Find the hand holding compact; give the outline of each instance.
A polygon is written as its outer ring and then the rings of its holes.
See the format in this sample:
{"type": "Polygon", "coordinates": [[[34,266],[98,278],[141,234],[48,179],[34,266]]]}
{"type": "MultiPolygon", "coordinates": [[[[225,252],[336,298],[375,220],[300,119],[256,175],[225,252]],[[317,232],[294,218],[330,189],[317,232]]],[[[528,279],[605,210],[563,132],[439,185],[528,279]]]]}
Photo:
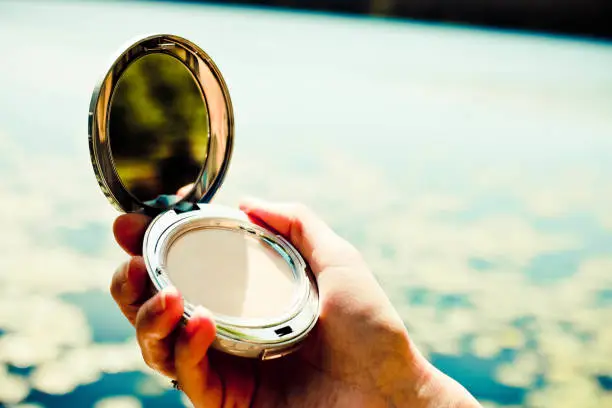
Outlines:
{"type": "Polygon", "coordinates": [[[438,406],[479,407],[478,403],[459,385],[433,368],[421,355],[410,340],[403,324],[382,290],[355,249],[331,230],[323,221],[302,206],[249,202],[241,207],[255,222],[262,222],[280,232],[301,252],[312,267],[320,289],[322,310],[317,326],[302,348],[294,354],[270,361],[261,361],[231,356],[209,348],[215,337],[215,326],[212,315],[200,307],[183,328],[179,323],[183,312],[181,296],[173,288],[152,296],[146,269],[139,253],[144,232],[149,221],[148,217],[133,214],[120,216],[115,222],[114,229],[118,243],[134,257],[116,271],[110,291],[125,315],[135,326],[143,357],[148,365],[177,381],[196,407],[255,406],[269,407],[286,406],[339,406],[343,407],[378,406],[434,407],[438,406]]]}
{"type": "Polygon", "coordinates": [[[103,193],[117,209],[131,214],[120,216],[115,223],[116,240],[134,257],[116,271],[111,288],[112,295],[135,329],[143,357],[149,366],[177,381],[196,407],[404,406],[421,407],[474,405],[467,392],[431,367],[414,347],[401,320],[356,250],[313,214],[300,206],[253,202],[243,204],[242,211],[209,203],[220,187],[228,169],[234,141],[233,112],[228,90],[217,67],[202,49],[186,39],[172,35],[152,35],[136,41],[119,55],[92,94],[89,120],[89,143],[93,167],[103,193]]]}

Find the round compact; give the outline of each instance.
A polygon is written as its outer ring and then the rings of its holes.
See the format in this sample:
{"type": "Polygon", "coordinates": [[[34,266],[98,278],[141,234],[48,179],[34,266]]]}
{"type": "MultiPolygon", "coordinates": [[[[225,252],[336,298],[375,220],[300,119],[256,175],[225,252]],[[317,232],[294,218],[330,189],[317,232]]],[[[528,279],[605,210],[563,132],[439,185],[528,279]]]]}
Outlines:
{"type": "Polygon", "coordinates": [[[230,162],[234,138],[233,111],[228,90],[220,72],[209,56],[192,42],[174,35],[153,35],[131,43],[114,61],[93,94],[89,114],[89,142],[92,164],[101,189],[112,204],[121,211],[143,213],[154,217],[146,232],[143,243],[143,255],[150,279],[158,292],[169,286],[175,286],[184,298],[184,318],[188,320],[199,304],[211,311],[216,319],[217,335],[213,347],[230,354],[246,357],[268,359],[280,357],[296,350],[315,325],[319,314],[318,290],[313,275],[300,253],[278,233],[255,224],[240,210],[209,203],[222,183],[230,162]]]}

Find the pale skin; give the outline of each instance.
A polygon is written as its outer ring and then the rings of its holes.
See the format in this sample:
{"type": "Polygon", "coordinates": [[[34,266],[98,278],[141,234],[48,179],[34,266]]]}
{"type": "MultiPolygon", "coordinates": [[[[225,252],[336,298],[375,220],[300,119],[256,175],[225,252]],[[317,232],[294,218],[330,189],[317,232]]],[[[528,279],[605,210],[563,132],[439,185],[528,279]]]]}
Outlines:
{"type": "Polygon", "coordinates": [[[266,362],[235,357],[218,352],[210,347],[215,337],[215,326],[212,314],[200,307],[184,327],[179,324],[183,311],[182,299],[177,290],[172,288],[153,295],[141,254],[142,239],[150,218],[136,214],[121,215],[114,223],[116,241],[133,257],[115,271],[111,286],[112,295],[127,319],[134,325],[144,360],[151,368],[179,382],[181,388],[196,408],[259,407],[336,407],[479,408],[479,403],[459,384],[439,371],[424,358],[412,342],[403,322],[356,249],[330,229],[321,219],[301,205],[269,203],[249,199],[240,207],[255,223],[264,223],[281,233],[303,254],[317,279],[321,300],[321,314],[317,326],[299,351],[289,356],[266,362]]]}

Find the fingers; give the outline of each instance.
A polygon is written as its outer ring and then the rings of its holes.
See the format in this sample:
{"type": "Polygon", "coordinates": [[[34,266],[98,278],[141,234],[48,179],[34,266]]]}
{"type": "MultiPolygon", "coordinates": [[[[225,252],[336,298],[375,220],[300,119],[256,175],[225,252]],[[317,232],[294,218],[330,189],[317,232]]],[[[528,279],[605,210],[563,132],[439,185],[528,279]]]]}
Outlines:
{"type": "Polygon", "coordinates": [[[127,252],[132,255],[140,255],[142,252],[142,243],[145,232],[151,220],[151,218],[141,214],[123,214],[116,219],[113,225],[113,230],[117,243],[127,252]]]}
{"type": "Polygon", "coordinates": [[[216,372],[212,370],[207,355],[209,349],[215,338],[216,329],[212,315],[202,307],[198,307],[179,335],[174,348],[176,375],[182,390],[188,395],[194,405],[203,407],[214,406],[221,406],[223,401],[223,388],[219,377],[216,372]]]}
{"type": "Polygon", "coordinates": [[[135,322],[137,337],[145,362],[153,369],[170,377],[174,377],[175,372],[173,343],[175,339],[174,332],[183,315],[183,302],[181,297],[174,287],[168,287],[154,296],[142,305],[137,314],[135,322]]]}
{"type": "Polygon", "coordinates": [[[119,267],[113,276],[110,288],[112,296],[122,312],[129,321],[134,325],[138,310],[150,295],[150,291],[149,280],[144,262],[142,257],[133,257],[119,267]]]}
{"type": "Polygon", "coordinates": [[[359,254],[353,246],[333,232],[330,227],[307,208],[299,204],[271,203],[252,199],[243,202],[240,207],[254,222],[266,227],[271,227],[289,240],[305,258],[315,274],[326,267],[343,266],[359,258],[359,254]]]}
{"type": "Polygon", "coordinates": [[[222,378],[224,393],[224,406],[233,407],[243,406],[245,401],[253,401],[258,373],[257,370],[257,360],[235,356],[220,352],[216,350],[210,350],[208,357],[211,372],[212,371],[222,378]]]}

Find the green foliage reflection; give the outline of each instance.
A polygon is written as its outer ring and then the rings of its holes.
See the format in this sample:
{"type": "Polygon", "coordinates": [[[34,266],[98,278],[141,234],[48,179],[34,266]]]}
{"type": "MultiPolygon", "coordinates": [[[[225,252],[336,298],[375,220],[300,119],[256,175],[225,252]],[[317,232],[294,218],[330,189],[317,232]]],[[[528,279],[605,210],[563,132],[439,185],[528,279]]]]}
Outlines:
{"type": "Polygon", "coordinates": [[[208,141],[208,124],[207,111],[199,87],[188,70],[174,57],[159,53],[145,56],[132,64],[121,77],[112,98],[109,122],[109,136],[113,157],[118,174],[124,185],[140,201],[152,200],[163,194],[172,195],[181,187],[195,181],[206,158],[208,141]]]}

